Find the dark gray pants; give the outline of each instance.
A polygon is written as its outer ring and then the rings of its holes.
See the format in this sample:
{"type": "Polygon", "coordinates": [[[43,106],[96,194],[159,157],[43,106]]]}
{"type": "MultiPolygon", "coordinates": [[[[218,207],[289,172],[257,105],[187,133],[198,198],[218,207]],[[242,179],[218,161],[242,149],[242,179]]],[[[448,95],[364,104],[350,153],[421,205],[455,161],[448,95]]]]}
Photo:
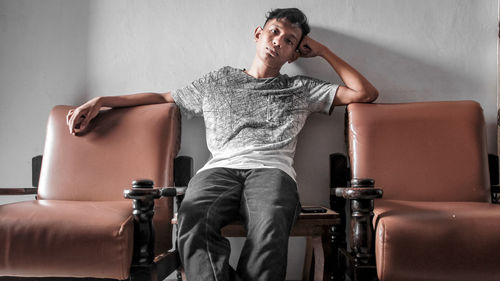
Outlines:
{"type": "Polygon", "coordinates": [[[285,281],[287,259],[288,239],[292,227],[300,211],[300,206],[296,183],[289,175],[278,169],[264,169],[242,170],[223,168],[215,168],[200,172],[192,178],[181,206],[178,212],[178,247],[186,275],[188,281],[194,281],[198,280],[209,281],[213,280],[222,281],[242,280],[249,281],[285,281]],[[247,237],[243,247],[236,271],[229,266],[230,246],[229,241],[221,235],[221,227],[241,218],[247,231],[247,237]]]}

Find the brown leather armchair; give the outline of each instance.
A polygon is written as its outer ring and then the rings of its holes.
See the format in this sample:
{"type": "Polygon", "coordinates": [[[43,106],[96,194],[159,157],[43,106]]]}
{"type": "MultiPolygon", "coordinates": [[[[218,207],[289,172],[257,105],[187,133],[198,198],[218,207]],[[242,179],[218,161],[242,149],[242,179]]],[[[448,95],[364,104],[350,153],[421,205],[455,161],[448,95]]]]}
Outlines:
{"type": "MultiPolygon", "coordinates": [[[[174,186],[174,159],[179,149],[180,139],[180,116],[178,108],[172,104],[161,104],[118,109],[103,110],[91,123],[89,130],[76,136],[70,135],[66,122],[66,114],[71,107],[57,106],[51,111],[48,123],[43,161],[38,189],[15,189],[7,188],[0,190],[0,194],[36,194],[37,200],[0,205],[0,276],[0,280],[10,280],[14,277],[24,277],[28,280],[44,280],[59,277],[65,280],[69,277],[82,278],[101,278],[123,280],[161,280],[179,266],[178,255],[172,249],[172,228],[170,221],[173,215],[172,197],[153,200],[160,197],[158,188],[156,195],[137,193],[141,186],[152,187],[152,182],[136,182],[135,188],[127,192],[127,197],[135,200],[124,199],[124,189],[130,186],[132,181],[139,178],[151,179],[156,186],[174,186]],[[154,224],[154,234],[150,225],[154,224]]],[[[162,189],[162,195],[169,193],[162,189]]]]}
{"type": "MultiPolygon", "coordinates": [[[[471,101],[451,101],[398,104],[352,104],[347,107],[347,133],[350,174],[358,188],[339,188],[340,178],[348,178],[344,172],[336,170],[332,175],[333,182],[332,201],[334,209],[342,208],[342,198],[349,200],[351,222],[347,221],[348,229],[348,250],[341,252],[341,264],[349,264],[347,272],[353,280],[410,281],[433,280],[468,280],[500,280],[498,265],[500,258],[500,205],[492,204],[492,199],[497,197],[498,187],[490,188],[490,182],[498,183],[498,164],[491,180],[489,176],[483,111],[478,103],[471,101]],[[375,179],[377,188],[373,187],[374,183],[363,178],[375,179]],[[374,199],[383,195],[383,199],[374,199]]],[[[342,167],[346,163],[338,155],[334,155],[333,167],[342,167]]]]}

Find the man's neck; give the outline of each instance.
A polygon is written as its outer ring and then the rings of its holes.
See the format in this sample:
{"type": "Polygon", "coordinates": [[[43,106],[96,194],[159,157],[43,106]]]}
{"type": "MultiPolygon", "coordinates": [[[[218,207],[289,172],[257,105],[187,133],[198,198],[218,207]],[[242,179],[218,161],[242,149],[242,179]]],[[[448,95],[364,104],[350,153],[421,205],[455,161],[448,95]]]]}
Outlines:
{"type": "Polygon", "coordinates": [[[273,68],[263,63],[257,58],[255,58],[250,68],[248,70],[244,71],[249,75],[255,78],[267,78],[276,77],[280,75],[280,68],[273,68]]]}

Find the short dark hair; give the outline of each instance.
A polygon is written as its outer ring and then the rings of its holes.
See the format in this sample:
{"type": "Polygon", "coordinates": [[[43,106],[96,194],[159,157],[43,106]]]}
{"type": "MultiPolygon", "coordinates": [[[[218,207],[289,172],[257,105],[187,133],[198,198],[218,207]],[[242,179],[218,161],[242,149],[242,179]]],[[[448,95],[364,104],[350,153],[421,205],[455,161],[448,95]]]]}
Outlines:
{"type": "Polygon", "coordinates": [[[274,19],[285,19],[293,25],[300,27],[301,31],[302,31],[302,35],[299,42],[310,32],[310,29],[306,15],[300,10],[297,8],[286,8],[282,9],[274,9],[266,14],[266,21],[264,25],[265,26],[269,20],[274,19]]]}

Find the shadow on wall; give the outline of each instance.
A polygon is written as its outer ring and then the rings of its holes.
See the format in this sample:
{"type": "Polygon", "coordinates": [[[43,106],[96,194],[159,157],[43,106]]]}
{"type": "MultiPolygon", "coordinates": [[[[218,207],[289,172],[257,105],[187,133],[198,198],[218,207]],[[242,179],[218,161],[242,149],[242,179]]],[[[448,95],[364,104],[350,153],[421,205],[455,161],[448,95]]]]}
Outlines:
{"type": "MultiPolygon", "coordinates": [[[[377,102],[409,102],[429,100],[447,100],[473,98],[459,95],[462,93],[474,94],[473,89],[478,86],[476,81],[444,66],[429,63],[401,51],[395,50],[324,28],[312,27],[313,32],[311,37],[327,46],[365,76],[381,92],[377,102]]],[[[298,140],[294,166],[296,170],[299,193],[303,204],[317,204],[328,205],[329,191],[329,154],[337,152],[347,153],[344,141],[344,107],[337,107],[331,116],[316,114],[310,116],[298,140]]],[[[336,73],[331,69],[330,65],[321,59],[300,59],[294,63],[300,73],[336,83],[342,83],[336,73]]]]}
{"type": "MultiPolygon", "coordinates": [[[[57,104],[80,104],[88,99],[87,88],[87,55],[89,15],[89,1],[70,0],[66,1],[47,0],[45,1],[0,1],[0,93],[0,120],[9,120],[9,122],[0,122],[1,139],[0,143],[2,158],[0,162],[0,173],[6,186],[31,186],[31,159],[34,155],[43,153],[47,117],[52,107],[57,104]]],[[[0,204],[6,202],[0,198],[0,204]]]]}
{"type": "Polygon", "coordinates": [[[195,173],[204,166],[210,157],[210,153],[207,147],[206,140],[205,130],[205,126],[203,118],[194,118],[192,119],[182,118],[182,124],[181,131],[182,129],[181,140],[181,149],[178,155],[185,155],[193,157],[193,168],[195,173]]]}
{"type": "MultiPolygon", "coordinates": [[[[373,83],[381,94],[377,102],[407,102],[428,100],[461,99],[469,98],[478,88],[480,82],[452,67],[456,65],[461,65],[460,62],[451,61],[445,65],[438,62],[440,58],[437,52],[442,52],[447,46],[428,54],[415,54],[410,50],[406,51],[392,48],[389,42],[384,46],[348,35],[340,32],[313,26],[311,36],[332,49],[336,54],[354,67],[373,83]]],[[[296,66],[307,75],[324,79],[324,73],[331,73],[330,66],[325,63],[317,64],[311,60],[304,59],[296,61],[296,66]]]]}

